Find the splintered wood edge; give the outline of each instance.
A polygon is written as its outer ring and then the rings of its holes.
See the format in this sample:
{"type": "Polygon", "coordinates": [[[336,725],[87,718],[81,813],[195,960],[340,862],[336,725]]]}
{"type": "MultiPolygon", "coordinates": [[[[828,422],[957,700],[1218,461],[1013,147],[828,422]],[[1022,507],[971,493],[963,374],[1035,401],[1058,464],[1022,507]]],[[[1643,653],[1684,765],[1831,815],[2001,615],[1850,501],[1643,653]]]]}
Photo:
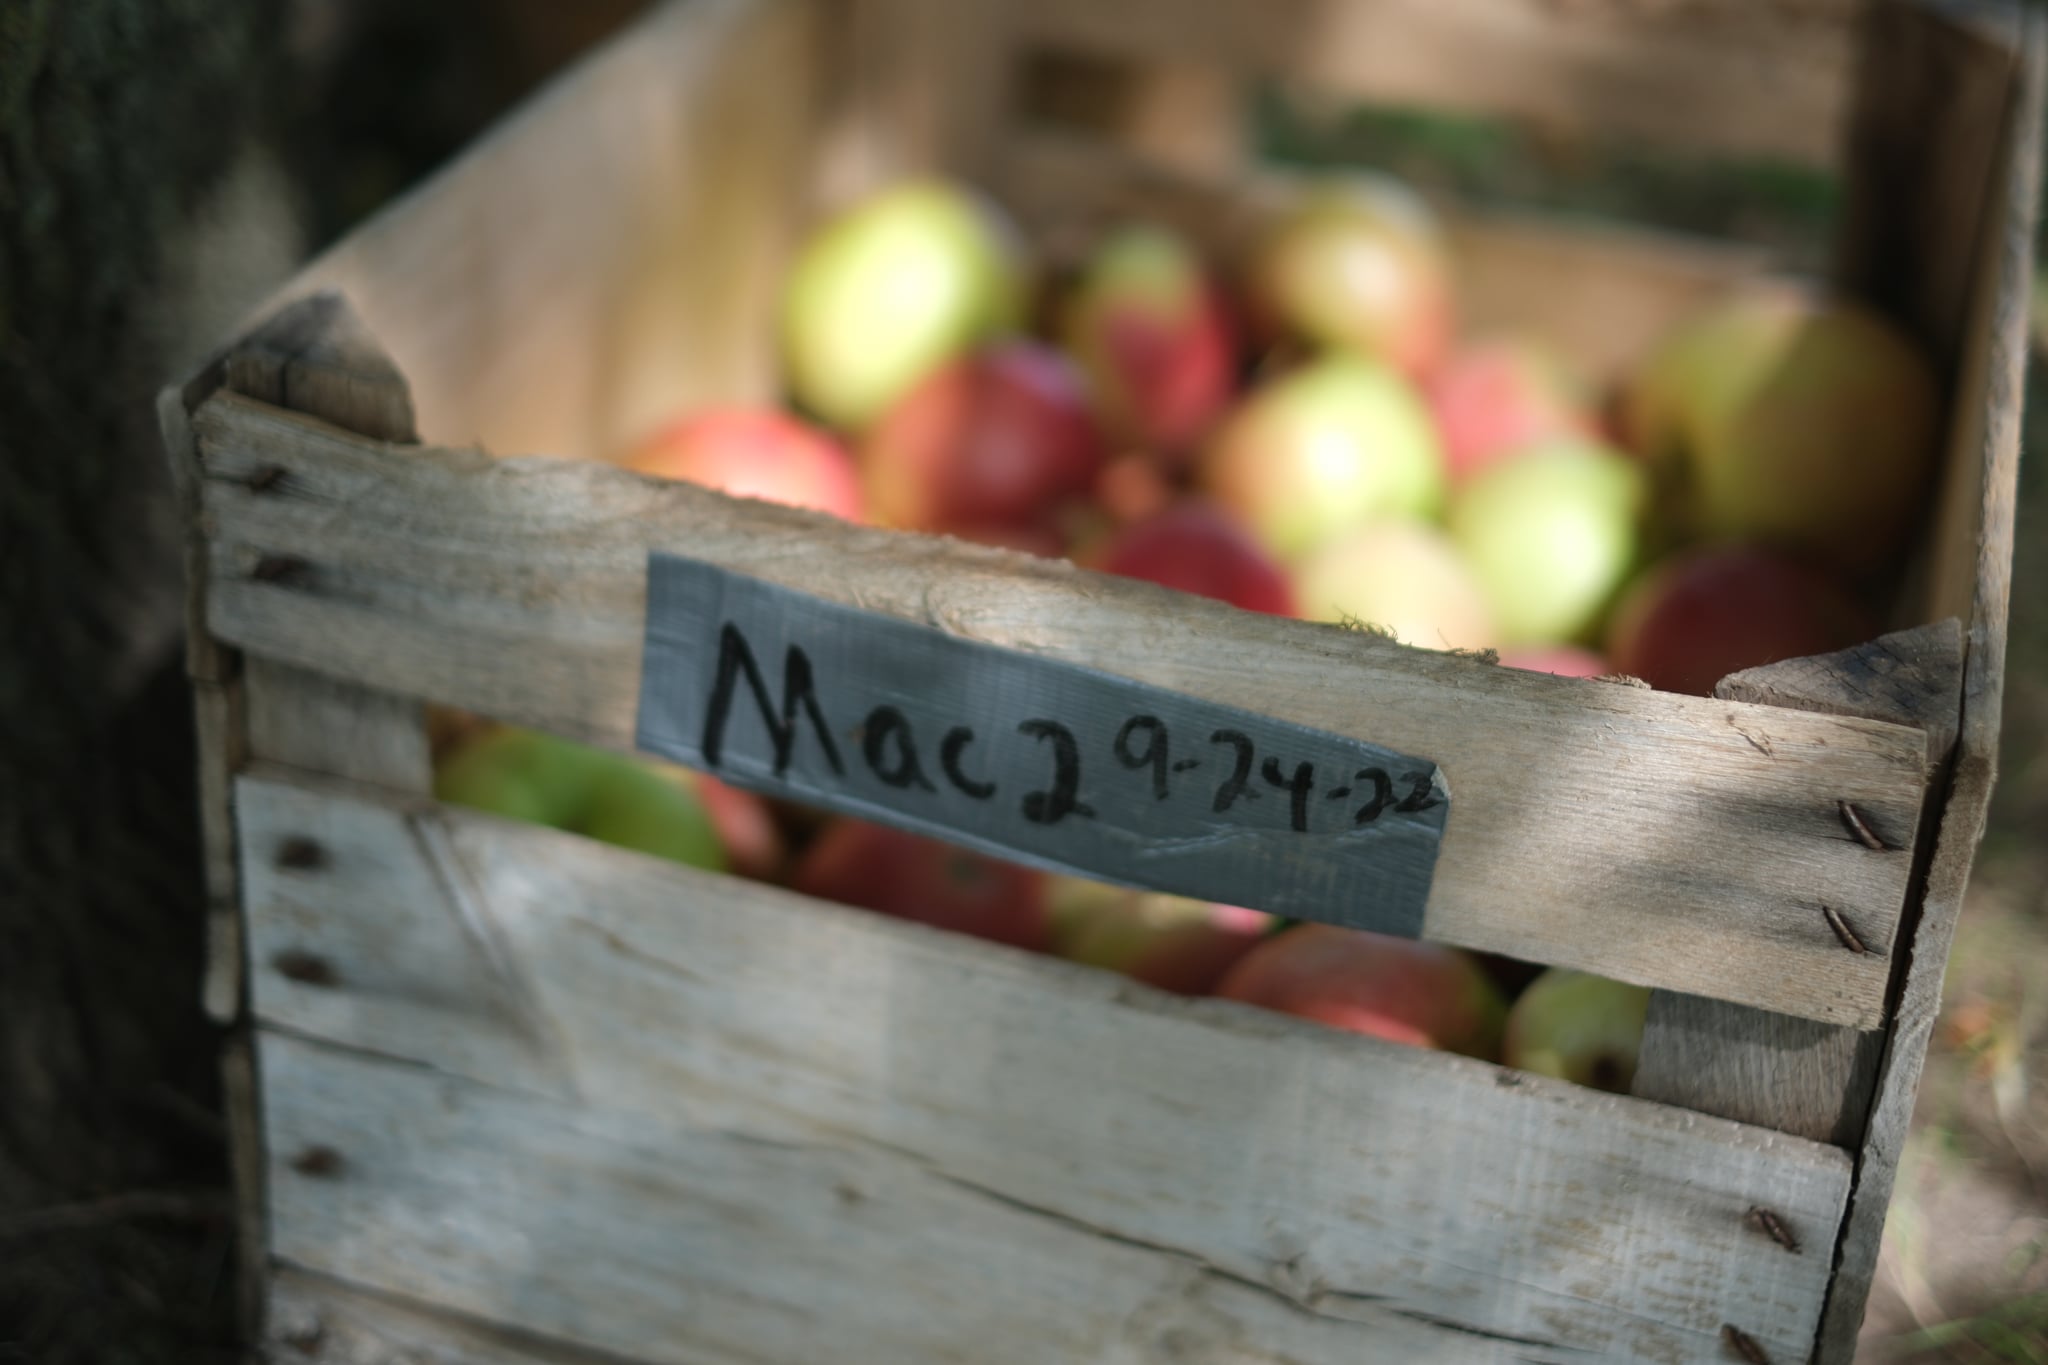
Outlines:
{"type": "Polygon", "coordinates": [[[1377,1332],[1420,1346],[1509,1333],[1532,1360],[1695,1357],[1727,1320],[1781,1354],[1812,1336],[1828,1263],[1774,1238],[1760,1208],[1797,1243],[1823,1246],[1839,1221],[1850,1161],[1832,1148],[1434,1052],[1359,1037],[1227,1001],[1170,997],[1114,975],[375,788],[258,766],[238,784],[255,946],[279,1261],[523,1330],[629,1354],[631,1340],[670,1340],[678,1359],[699,1345],[696,1301],[741,1280],[768,1296],[729,1337],[762,1359],[820,1359],[815,1330],[842,1331],[872,1359],[920,1359],[1001,1319],[1017,1328],[986,1359],[1099,1359],[1071,1337],[1129,1331],[1141,1303],[1161,1315],[1145,1338],[1254,1339],[1290,1359],[1345,1360],[1377,1332]],[[853,1286],[871,1309],[817,1322],[817,1285],[853,1286]],[[528,1255],[537,1238],[574,1269],[535,1295],[528,1255]],[[309,835],[334,852],[320,867],[284,867],[271,853],[309,835]],[[889,1282],[935,1284],[936,1315],[879,1289],[889,1282]],[[1091,1325],[1042,1324],[1032,1315],[1065,1293],[1091,1325]],[[960,1285],[1012,1276],[1025,1287],[985,1306],[960,1285]],[[478,1188],[517,1188],[516,1198],[477,1200],[478,1188]],[[1518,1159],[1487,1161],[1506,1136],[1518,1159]],[[1508,1235],[1485,1212],[1513,1212],[1508,1235]],[[651,1271],[664,1292],[633,1291],[651,1271]]]}
{"type": "Polygon", "coordinates": [[[1416,753],[1444,765],[1455,802],[1426,929],[1431,938],[1858,1027],[1879,1026],[1894,925],[1904,901],[1910,857],[1864,849],[1841,828],[1837,802],[1848,799],[1902,844],[1923,804],[1926,735],[1904,727],[1521,673],[1323,626],[1280,620],[1026,556],[879,531],[595,465],[408,447],[398,452],[232,395],[219,395],[198,414],[213,560],[212,629],[247,649],[345,679],[625,749],[632,747],[648,549],[663,548],[840,601],[1416,753]],[[275,488],[251,489],[251,469],[285,468],[275,488]],[[1532,787],[1548,775],[1571,799],[1532,787]]]}

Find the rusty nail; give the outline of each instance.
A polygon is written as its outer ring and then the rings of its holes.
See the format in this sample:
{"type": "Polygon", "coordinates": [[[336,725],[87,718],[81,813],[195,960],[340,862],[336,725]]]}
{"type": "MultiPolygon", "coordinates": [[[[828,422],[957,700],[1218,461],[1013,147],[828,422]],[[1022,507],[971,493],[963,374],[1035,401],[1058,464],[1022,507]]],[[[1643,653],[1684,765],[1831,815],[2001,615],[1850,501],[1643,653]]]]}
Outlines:
{"type": "Polygon", "coordinates": [[[307,836],[295,835],[287,838],[279,845],[276,855],[276,865],[280,868],[296,870],[312,870],[325,866],[327,860],[324,848],[315,840],[307,836]]]}
{"type": "Polygon", "coordinates": [[[286,472],[282,466],[274,465],[266,465],[258,468],[248,477],[247,486],[251,491],[260,493],[268,491],[279,483],[285,476],[286,472]]]}
{"type": "Polygon", "coordinates": [[[1800,1244],[1796,1236],[1772,1210],[1758,1205],[1749,1210],[1748,1217],[1751,1225],[1764,1233],[1786,1250],[1795,1254],[1801,1254],[1800,1244]]]}
{"type": "Polygon", "coordinates": [[[1845,800],[1838,800],[1838,812],[1844,824],[1857,841],[1873,851],[1890,851],[1890,847],[1877,835],[1854,805],[1845,800]]]}
{"type": "Polygon", "coordinates": [[[1771,1365],[1770,1358],[1757,1341],[1731,1324],[1724,1324],[1721,1331],[1722,1339],[1739,1357],[1750,1365],[1771,1365]]]}
{"type": "Polygon", "coordinates": [[[313,1144],[302,1149],[291,1158],[290,1165],[294,1171],[310,1178],[331,1178],[339,1173],[344,1163],[342,1155],[333,1147],[322,1144],[313,1144]]]}
{"type": "Polygon", "coordinates": [[[259,582],[286,583],[303,576],[311,567],[308,561],[297,556],[281,555],[267,555],[259,560],[252,572],[252,578],[259,582]]]}
{"type": "Polygon", "coordinates": [[[272,959],[272,966],[287,979],[317,987],[331,987],[338,983],[339,977],[331,962],[323,956],[301,949],[287,949],[279,952],[272,959]]]}
{"type": "Polygon", "coordinates": [[[1830,906],[1822,905],[1821,911],[1829,927],[1843,946],[1852,952],[1861,955],[1866,954],[1870,951],[1841,914],[1830,906]]]}

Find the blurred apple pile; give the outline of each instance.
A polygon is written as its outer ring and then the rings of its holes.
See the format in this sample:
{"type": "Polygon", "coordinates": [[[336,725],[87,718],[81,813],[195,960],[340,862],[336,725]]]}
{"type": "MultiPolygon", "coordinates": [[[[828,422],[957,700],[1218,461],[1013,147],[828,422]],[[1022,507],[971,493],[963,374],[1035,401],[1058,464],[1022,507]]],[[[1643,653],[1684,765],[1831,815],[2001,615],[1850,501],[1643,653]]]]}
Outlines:
{"type": "MultiPolygon", "coordinates": [[[[1683,322],[1620,381],[1596,388],[1540,336],[1462,334],[1451,251],[1425,202],[1390,178],[1362,173],[1305,185],[1272,208],[1240,259],[1212,260],[1186,238],[1151,223],[1117,225],[1064,269],[1035,264],[997,206],[968,187],[928,180],[889,187],[822,224],[801,247],[787,282],[779,328],[789,408],[723,407],[683,413],[620,458],[628,467],[866,522],[1025,550],[1266,612],[1363,627],[1417,647],[1466,651],[1543,673],[1632,676],[1658,688],[1705,695],[1728,672],[1867,640],[1923,503],[1936,448],[1940,396],[1930,366],[1911,342],[1866,308],[1773,285],[1734,291],[1683,322]]],[[[1614,1089],[1627,1089],[1647,996],[1635,987],[1326,926],[1279,924],[1255,912],[1057,878],[878,826],[776,807],[707,778],[509,730],[484,730],[457,747],[440,772],[442,797],[869,909],[1121,972],[1166,991],[1224,996],[1394,1040],[1462,1052],[1614,1089]]]]}

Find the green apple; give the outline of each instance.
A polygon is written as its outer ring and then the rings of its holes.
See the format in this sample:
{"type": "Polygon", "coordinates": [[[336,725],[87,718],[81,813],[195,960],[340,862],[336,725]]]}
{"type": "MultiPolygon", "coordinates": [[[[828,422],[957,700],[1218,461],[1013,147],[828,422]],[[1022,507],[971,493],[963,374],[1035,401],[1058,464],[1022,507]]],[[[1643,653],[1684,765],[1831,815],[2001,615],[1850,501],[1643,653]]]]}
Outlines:
{"type": "Polygon", "coordinates": [[[1646,508],[1648,485],[1640,465],[1620,453],[1586,440],[1554,442],[1484,468],[1462,486],[1453,499],[1449,520],[1451,533],[1491,606],[1502,644],[1513,646],[1559,643],[1580,639],[1592,631],[1638,561],[1640,523],[1646,508]]]}
{"type": "Polygon", "coordinates": [[[1383,517],[1432,517],[1441,507],[1445,485],[1444,458],[1427,409],[1415,389],[1394,370],[1357,354],[1339,351],[1327,354],[1258,388],[1227,417],[1202,457],[1198,479],[1207,493],[1240,519],[1269,550],[1283,560],[1298,560],[1360,524],[1383,517]]]}
{"type": "Polygon", "coordinates": [[[991,202],[963,186],[935,179],[898,184],[860,201],[824,224],[807,240],[792,267],[783,301],[782,342],[788,382],[798,401],[830,425],[859,432],[936,366],[1016,327],[1023,307],[1023,274],[1017,235],[991,202]]]}
{"type": "Polygon", "coordinates": [[[1294,578],[1294,594],[1299,614],[1308,619],[1357,624],[1384,631],[1402,642],[1424,648],[1478,650],[1494,647],[1499,642],[1492,615],[1480,586],[1450,540],[1435,527],[1408,521],[1383,521],[1360,526],[1301,563],[1294,578]]]}
{"type": "Polygon", "coordinates": [[[710,813],[693,789],[687,774],[533,731],[507,727],[481,733],[449,756],[435,774],[435,796],[446,802],[567,831],[708,870],[726,871],[728,860],[710,813]]]}
{"type": "Polygon", "coordinates": [[[1509,1010],[1503,1045],[1503,1059],[1508,1066],[1619,1093],[1629,1093],[1639,1057],[1649,997],[1649,989],[1570,969],[1549,968],[1525,989],[1509,1010]]]}
{"type": "Polygon", "coordinates": [[[1212,904],[1181,896],[1108,886],[1071,877],[1054,878],[1050,900],[1054,926],[1053,949],[1060,957],[1120,973],[1161,990],[1189,996],[1209,994],[1225,974],[1280,922],[1270,915],[1244,908],[1212,904]]]}
{"type": "Polygon", "coordinates": [[[1621,417],[1631,443],[1657,464],[1681,532],[1700,538],[1770,543],[1819,555],[1848,570],[1869,570],[1897,554],[1924,507],[1928,479],[1938,452],[1941,393],[1924,351],[1889,322],[1861,305],[1760,288],[1737,295],[1687,322],[1661,345],[1625,393],[1621,417]]]}

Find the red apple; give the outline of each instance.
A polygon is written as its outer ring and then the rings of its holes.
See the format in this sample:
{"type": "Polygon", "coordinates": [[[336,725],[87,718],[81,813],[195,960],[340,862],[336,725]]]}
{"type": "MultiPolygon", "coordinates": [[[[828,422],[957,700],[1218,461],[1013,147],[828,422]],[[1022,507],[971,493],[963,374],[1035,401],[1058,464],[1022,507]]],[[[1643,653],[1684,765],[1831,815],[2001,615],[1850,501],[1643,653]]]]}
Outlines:
{"type": "Polygon", "coordinates": [[[871,516],[882,525],[1000,540],[1010,533],[1044,528],[1055,520],[1063,503],[1086,496],[1104,463],[1104,451],[1079,374],[1060,353],[1036,344],[1011,343],[956,360],[929,374],[884,414],[862,442],[861,463],[871,516]]]}
{"type": "Polygon", "coordinates": [[[1190,499],[1116,532],[1098,549],[1079,558],[1084,566],[1216,599],[1247,610],[1291,616],[1294,598],[1285,571],[1237,522],[1212,504],[1190,499]]]}
{"type": "Polygon", "coordinates": [[[1054,951],[1070,960],[1113,970],[1158,989],[1184,995],[1204,995],[1276,925],[1275,918],[1257,911],[1205,903],[1183,897],[1104,886],[1063,877],[1052,894],[1061,926],[1054,951]]]}
{"type": "Polygon", "coordinates": [[[1899,550],[1924,508],[1929,475],[1938,451],[1940,397],[1937,379],[1920,347],[1884,319],[1855,303],[1817,301],[1792,291],[1759,289],[1738,295],[1691,320],[1664,342],[1635,380],[1623,404],[1623,422],[1633,444],[1659,466],[1674,491],[1678,522],[1692,536],[1780,543],[1856,572],[1879,566],[1899,550]]]}
{"type": "Polygon", "coordinates": [[[1522,338],[1498,337],[1469,343],[1457,349],[1428,381],[1425,392],[1444,447],[1450,479],[1456,484],[1503,458],[1540,443],[1563,439],[1593,439],[1597,434],[1590,392],[1542,344],[1522,338]]]}
{"type": "Polygon", "coordinates": [[[790,386],[799,401],[828,424],[851,432],[863,429],[937,365],[1013,330],[1021,319],[1024,274],[1017,232],[989,200],[965,186],[938,180],[916,180],[889,186],[837,213],[806,239],[789,273],[783,304],[781,341],[790,386]]]}
{"type": "Polygon", "coordinates": [[[1641,678],[1657,688],[1706,696],[1722,677],[1745,668],[1841,649],[1871,637],[1876,628],[1863,609],[1834,578],[1809,564],[1772,549],[1736,546],[1703,548],[1664,561],[1636,581],[1623,596],[1609,625],[1607,655],[1616,671],[1641,678]]]}
{"type": "Polygon", "coordinates": [[[1321,345],[1352,347],[1413,376],[1425,375],[1441,360],[1452,335],[1453,301],[1448,253],[1435,215],[1412,189],[1388,176],[1361,172],[1311,186],[1273,218],[1253,247],[1245,281],[1250,309],[1267,334],[1293,335],[1321,345]]]}
{"type": "Polygon", "coordinates": [[[1614,671],[1603,658],[1589,650],[1572,646],[1538,646],[1502,651],[1499,661],[1502,666],[1569,677],[1599,677],[1614,671]]]}
{"type": "Polygon", "coordinates": [[[862,518],[862,493],[852,459],[836,441],[795,418],[771,409],[716,408],[689,414],[661,429],[632,454],[625,466],[642,472],[698,483],[729,494],[819,510],[856,522],[862,518]]]}
{"type": "Polygon", "coordinates": [[[1639,1058],[1650,990],[1575,970],[1552,967],[1524,989],[1509,1011],[1503,1041],[1503,1062],[1512,1067],[1617,1093],[1629,1093],[1639,1058]]]}
{"type": "Polygon", "coordinates": [[[1234,410],[1204,451],[1198,479],[1205,492],[1242,521],[1269,550],[1286,561],[1300,558],[1362,523],[1382,517],[1432,516],[1441,504],[1444,487],[1443,455],[1419,394],[1393,370],[1353,354],[1333,352],[1261,386],[1234,410]]]}
{"type": "Polygon", "coordinates": [[[1215,994],[1399,1043],[1458,1052],[1488,1060],[1497,1058],[1506,1008],[1494,983],[1470,956],[1454,948],[1321,924],[1296,926],[1262,942],[1224,977],[1215,994]]]}
{"type": "Polygon", "coordinates": [[[1176,234],[1143,225],[1115,232],[1099,244],[1085,265],[1065,316],[1065,345],[1086,372],[1106,429],[1119,440],[1169,459],[1186,455],[1231,400],[1237,343],[1221,297],[1194,249],[1176,234]]]}
{"type": "Polygon", "coordinates": [[[727,784],[709,775],[678,768],[672,772],[693,789],[726,851],[730,871],[746,878],[770,882],[779,880],[784,871],[788,855],[786,841],[768,803],[759,796],[727,784]]]}
{"type": "Polygon", "coordinates": [[[1616,450],[1576,439],[1544,445],[1495,463],[1466,481],[1453,497],[1449,521],[1451,534],[1487,599],[1504,644],[1531,645],[1567,642],[1593,631],[1637,562],[1640,524],[1648,501],[1648,485],[1639,464],[1616,450]]]}
{"type": "Polygon", "coordinates": [[[1404,521],[1382,521],[1359,527],[1304,561],[1294,575],[1295,599],[1300,614],[1307,619],[1360,625],[1389,633],[1401,642],[1424,648],[1482,650],[1497,644],[1493,614],[1478,583],[1450,540],[1433,526],[1404,521]]]}
{"type": "Polygon", "coordinates": [[[1052,931],[1045,874],[924,837],[855,819],[837,819],[825,827],[801,859],[790,884],[799,892],[944,929],[1036,951],[1049,950],[1052,931]]]}

